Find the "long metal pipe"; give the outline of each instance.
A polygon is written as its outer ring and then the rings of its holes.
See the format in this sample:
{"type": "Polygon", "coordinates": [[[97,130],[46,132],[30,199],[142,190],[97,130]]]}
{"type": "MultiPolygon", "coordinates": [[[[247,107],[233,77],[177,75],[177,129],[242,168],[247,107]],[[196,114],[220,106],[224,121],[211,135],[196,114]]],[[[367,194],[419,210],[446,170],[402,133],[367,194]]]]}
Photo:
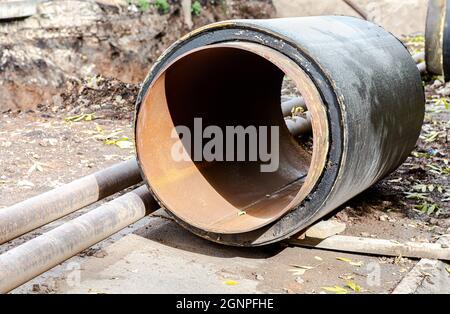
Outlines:
{"type": "Polygon", "coordinates": [[[136,184],[142,181],[141,175],[135,158],[120,163],[57,188],[26,200],[4,209],[0,210],[0,244],[8,241],[44,225],[104,198],[136,184]]]}
{"type": "Polygon", "coordinates": [[[145,185],[138,188],[52,230],[0,255],[0,293],[6,293],[30,280],[66,260],[87,248],[103,240],[154,211],[159,208],[145,185]]]}

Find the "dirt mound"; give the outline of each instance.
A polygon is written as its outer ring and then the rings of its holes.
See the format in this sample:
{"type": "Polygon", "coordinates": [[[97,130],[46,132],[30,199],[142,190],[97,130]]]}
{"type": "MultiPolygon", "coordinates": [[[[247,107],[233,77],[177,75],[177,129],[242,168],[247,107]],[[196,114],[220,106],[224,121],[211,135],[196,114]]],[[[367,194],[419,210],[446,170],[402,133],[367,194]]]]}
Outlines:
{"type": "MultiPolygon", "coordinates": [[[[137,83],[143,80],[154,60],[172,43],[190,30],[183,17],[180,1],[169,1],[167,11],[152,5],[145,8],[135,5],[130,5],[126,7],[75,0],[48,1],[39,5],[39,14],[23,20],[0,23],[0,93],[2,97],[0,111],[11,109],[30,109],[47,100],[65,88],[65,84],[69,79],[92,77],[99,75],[116,78],[127,83],[137,83]]],[[[234,18],[268,18],[274,15],[275,10],[269,0],[235,0],[220,1],[209,0],[200,2],[203,6],[192,18],[194,28],[217,21],[234,18]]]]}
{"type": "Polygon", "coordinates": [[[42,112],[44,117],[50,117],[54,114],[65,115],[68,120],[86,119],[95,118],[122,119],[130,119],[133,117],[134,107],[139,88],[139,84],[125,83],[119,80],[100,76],[80,80],[71,80],[67,82],[67,87],[65,91],[52,97],[51,100],[37,106],[38,111],[42,112]]]}

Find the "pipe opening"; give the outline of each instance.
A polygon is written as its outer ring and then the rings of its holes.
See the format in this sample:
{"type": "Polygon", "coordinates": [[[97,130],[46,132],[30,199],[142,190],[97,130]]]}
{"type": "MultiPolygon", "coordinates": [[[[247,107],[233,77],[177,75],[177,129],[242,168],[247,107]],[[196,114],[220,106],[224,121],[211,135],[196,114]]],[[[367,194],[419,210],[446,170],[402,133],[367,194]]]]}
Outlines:
{"type": "Polygon", "coordinates": [[[219,233],[240,233],[255,230],[270,223],[301,203],[315,185],[324,167],[327,149],[327,125],[324,107],[316,87],[303,71],[289,59],[272,49],[255,44],[234,42],[204,47],[188,53],[166,66],[148,88],[138,114],[136,129],[137,150],[141,166],[151,189],[166,209],[189,224],[207,231],[219,233]],[[299,144],[289,130],[281,108],[281,90],[285,74],[292,78],[304,98],[311,116],[314,139],[312,148],[299,144]]]}

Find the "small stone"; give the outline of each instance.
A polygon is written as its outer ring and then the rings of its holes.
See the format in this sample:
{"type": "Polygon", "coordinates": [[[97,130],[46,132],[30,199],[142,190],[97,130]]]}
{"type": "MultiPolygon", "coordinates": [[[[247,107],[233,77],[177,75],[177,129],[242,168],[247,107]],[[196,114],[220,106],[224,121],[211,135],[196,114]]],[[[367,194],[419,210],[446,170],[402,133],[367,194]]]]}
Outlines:
{"type": "Polygon", "coordinates": [[[329,237],[343,232],[346,228],[346,227],[345,223],[339,222],[335,220],[327,220],[325,221],[321,221],[318,223],[309,228],[306,232],[306,237],[321,239],[325,239],[329,237]]]}
{"type": "Polygon", "coordinates": [[[304,280],[300,277],[296,277],[295,281],[299,284],[303,284],[304,282],[304,280]]]}

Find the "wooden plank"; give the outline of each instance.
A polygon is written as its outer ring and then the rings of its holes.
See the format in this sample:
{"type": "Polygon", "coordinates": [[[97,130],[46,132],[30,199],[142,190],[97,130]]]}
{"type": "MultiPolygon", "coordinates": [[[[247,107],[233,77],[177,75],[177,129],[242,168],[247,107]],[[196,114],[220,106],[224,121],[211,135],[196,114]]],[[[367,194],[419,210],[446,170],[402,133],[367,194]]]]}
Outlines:
{"type": "Polygon", "coordinates": [[[290,239],[288,243],[295,245],[305,247],[346,252],[364,254],[387,256],[399,256],[413,258],[426,258],[450,261],[450,250],[447,245],[436,243],[426,243],[406,242],[402,243],[397,241],[348,236],[336,235],[323,240],[319,239],[314,239],[306,237],[305,239],[290,239]]]}

